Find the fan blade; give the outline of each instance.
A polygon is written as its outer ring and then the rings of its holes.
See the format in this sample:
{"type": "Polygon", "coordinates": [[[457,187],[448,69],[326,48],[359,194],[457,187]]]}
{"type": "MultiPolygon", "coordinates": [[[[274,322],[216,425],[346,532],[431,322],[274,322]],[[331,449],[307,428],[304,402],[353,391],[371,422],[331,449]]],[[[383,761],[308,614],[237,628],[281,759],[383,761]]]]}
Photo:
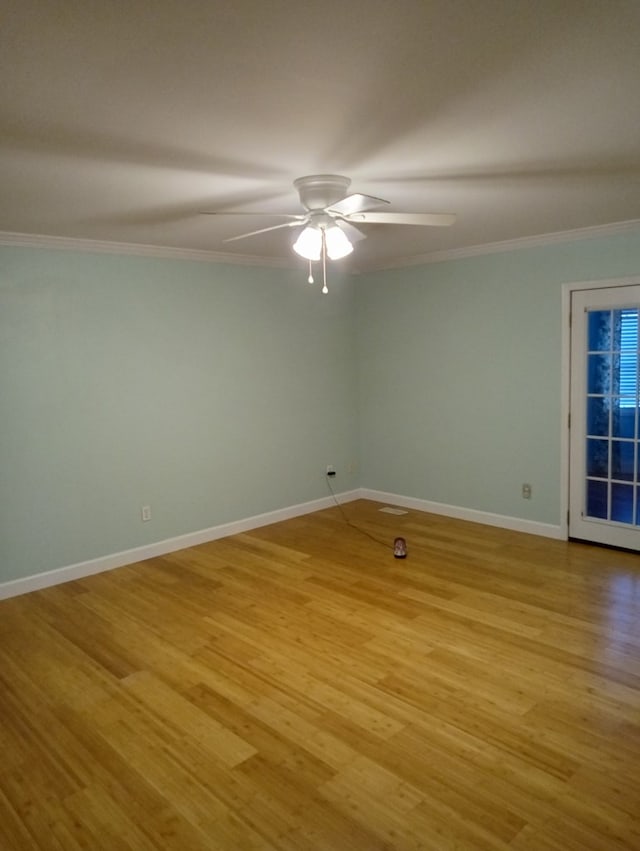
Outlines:
{"type": "Polygon", "coordinates": [[[348,221],[341,219],[335,219],[335,223],[345,234],[352,243],[354,243],[366,238],[366,234],[365,234],[348,221]]]}
{"type": "Polygon", "coordinates": [[[347,221],[361,223],[377,223],[406,225],[429,226],[447,226],[452,225],[456,220],[455,214],[437,213],[412,213],[390,212],[363,212],[353,214],[347,217],[347,221]]]}
{"type": "Polygon", "coordinates": [[[222,240],[225,242],[230,242],[243,239],[255,235],[278,229],[292,227],[298,227],[302,225],[302,222],[296,221],[294,222],[288,222],[260,229],[245,233],[229,238],[222,240]]]}
{"type": "Polygon", "coordinates": [[[346,197],[327,207],[326,210],[331,213],[337,213],[341,215],[347,216],[355,213],[373,209],[390,203],[389,201],[359,193],[354,193],[346,197]]]}
{"type": "Polygon", "coordinates": [[[268,212],[258,212],[236,211],[218,211],[202,210],[198,212],[203,215],[230,216],[248,216],[261,217],[282,218],[302,220],[306,217],[303,215],[268,212]]]}

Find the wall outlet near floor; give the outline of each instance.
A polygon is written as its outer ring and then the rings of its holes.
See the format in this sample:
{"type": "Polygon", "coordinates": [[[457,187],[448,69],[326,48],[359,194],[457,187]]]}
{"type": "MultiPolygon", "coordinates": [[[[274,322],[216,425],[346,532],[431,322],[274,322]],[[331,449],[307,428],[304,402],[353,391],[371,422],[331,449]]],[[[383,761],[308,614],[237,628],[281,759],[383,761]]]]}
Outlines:
{"type": "Polygon", "coordinates": [[[335,466],[333,464],[329,464],[326,468],[326,475],[329,476],[335,476],[336,474],[335,466]]]}
{"type": "Polygon", "coordinates": [[[144,506],[141,506],[141,518],[143,522],[151,521],[151,507],[148,505],[144,506]]]}
{"type": "Polygon", "coordinates": [[[528,483],[522,483],[522,497],[525,499],[531,499],[532,495],[532,486],[528,483]]]}

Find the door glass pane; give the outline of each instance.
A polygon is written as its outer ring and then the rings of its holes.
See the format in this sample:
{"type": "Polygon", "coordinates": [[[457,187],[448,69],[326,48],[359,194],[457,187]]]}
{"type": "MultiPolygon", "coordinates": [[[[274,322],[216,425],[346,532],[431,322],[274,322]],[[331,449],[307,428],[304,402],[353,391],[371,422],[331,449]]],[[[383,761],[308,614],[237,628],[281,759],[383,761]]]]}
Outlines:
{"type": "Polygon", "coordinates": [[[589,517],[607,519],[607,482],[593,481],[587,480],[586,512],[589,517]]]}
{"type": "Polygon", "coordinates": [[[615,369],[612,375],[613,394],[622,398],[620,403],[622,407],[634,408],[637,393],[638,381],[638,310],[634,308],[628,308],[613,311],[613,341],[612,350],[615,369]]]}
{"type": "Polygon", "coordinates": [[[587,400],[587,434],[595,436],[609,436],[609,422],[608,397],[589,397],[587,400]]]}
{"type": "Polygon", "coordinates": [[[607,478],[609,473],[609,441],[600,439],[587,439],[587,468],[586,472],[588,477],[607,478]]]}
{"type": "Polygon", "coordinates": [[[590,352],[609,351],[611,348],[611,311],[607,310],[604,311],[598,310],[588,312],[588,349],[590,352]]]}
{"type": "Polygon", "coordinates": [[[611,455],[612,460],[611,469],[611,478],[617,480],[630,481],[634,481],[634,459],[635,449],[634,442],[630,441],[622,441],[612,440],[611,455]]]}
{"type": "Polygon", "coordinates": [[[622,397],[611,397],[612,413],[612,437],[634,438],[635,434],[635,430],[636,410],[635,399],[629,399],[622,397]]]}
{"type": "Polygon", "coordinates": [[[587,516],[619,523],[638,524],[640,509],[636,508],[635,493],[640,483],[640,459],[638,455],[638,360],[639,350],[638,337],[639,311],[636,307],[611,310],[599,310],[587,311],[587,361],[585,507],[587,516]]]}
{"type": "Polygon", "coordinates": [[[637,350],[638,318],[638,312],[637,308],[625,308],[612,311],[612,350],[617,351],[629,351],[633,352],[637,350]]]}
{"type": "Polygon", "coordinates": [[[611,371],[609,387],[605,392],[617,395],[622,395],[625,391],[624,386],[621,382],[621,352],[613,352],[611,356],[611,371]]]}
{"type": "Polygon", "coordinates": [[[612,521],[627,523],[633,523],[633,494],[634,488],[629,485],[616,484],[612,484],[611,517],[612,521]]]}
{"type": "Polygon", "coordinates": [[[588,373],[587,392],[590,394],[606,394],[611,392],[611,355],[595,354],[588,354],[588,373]]]}

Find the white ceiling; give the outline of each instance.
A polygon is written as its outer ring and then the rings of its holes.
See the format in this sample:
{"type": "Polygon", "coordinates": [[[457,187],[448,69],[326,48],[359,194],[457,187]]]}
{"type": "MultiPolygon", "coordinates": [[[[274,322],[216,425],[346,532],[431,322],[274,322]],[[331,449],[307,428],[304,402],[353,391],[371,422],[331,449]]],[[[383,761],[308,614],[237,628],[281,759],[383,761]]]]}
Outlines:
{"type": "Polygon", "coordinates": [[[352,178],[351,190],[389,198],[391,211],[456,212],[459,220],[451,229],[367,225],[368,239],[356,244],[357,266],[368,269],[432,252],[640,218],[640,2],[636,0],[252,0],[108,0],[4,0],[0,36],[0,184],[2,191],[0,230],[197,249],[271,258],[291,258],[292,230],[286,229],[227,244],[225,237],[279,222],[275,219],[201,216],[199,209],[300,213],[294,178],[311,173],[340,173],[352,178]]]}

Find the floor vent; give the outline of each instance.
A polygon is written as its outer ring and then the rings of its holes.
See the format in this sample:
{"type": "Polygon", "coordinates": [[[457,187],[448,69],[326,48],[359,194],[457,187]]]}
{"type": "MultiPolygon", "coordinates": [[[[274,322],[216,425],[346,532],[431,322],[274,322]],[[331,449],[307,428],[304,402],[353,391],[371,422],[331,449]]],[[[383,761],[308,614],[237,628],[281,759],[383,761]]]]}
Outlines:
{"type": "Polygon", "coordinates": [[[400,508],[390,506],[386,506],[378,510],[381,512],[394,515],[403,515],[408,513],[408,511],[400,508]]]}

